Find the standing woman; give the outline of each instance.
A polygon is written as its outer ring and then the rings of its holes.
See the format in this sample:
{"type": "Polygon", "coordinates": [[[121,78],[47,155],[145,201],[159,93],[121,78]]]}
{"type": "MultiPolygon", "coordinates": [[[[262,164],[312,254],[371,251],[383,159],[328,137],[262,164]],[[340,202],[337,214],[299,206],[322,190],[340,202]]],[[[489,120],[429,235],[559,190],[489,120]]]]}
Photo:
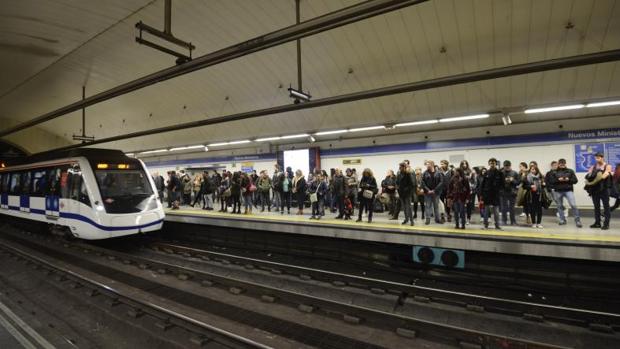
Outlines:
{"type": "Polygon", "coordinates": [[[227,212],[228,202],[230,198],[230,178],[229,173],[225,172],[224,172],[222,176],[222,180],[221,180],[219,188],[218,188],[221,207],[220,212],[227,212]]]}
{"type": "Polygon", "coordinates": [[[303,174],[301,170],[298,169],[295,173],[295,177],[293,179],[293,193],[295,194],[298,206],[298,210],[296,214],[299,215],[303,215],[303,211],[306,193],[306,181],[303,174]]]}
{"type": "MultiPolygon", "coordinates": [[[[519,173],[520,179],[522,183],[522,188],[526,193],[528,190],[523,182],[525,181],[529,171],[528,172],[528,167],[527,163],[523,162],[520,162],[519,169],[519,173]]],[[[526,222],[529,226],[532,222],[530,214],[530,206],[528,200],[523,200],[523,211],[522,216],[526,216],[526,222]]]]}
{"type": "Polygon", "coordinates": [[[455,229],[465,229],[465,206],[471,195],[471,191],[468,178],[466,178],[462,167],[458,167],[453,174],[449,183],[447,197],[452,203],[455,220],[455,229]]]}
{"type": "Polygon", "coordinates": [[[358,195],[360,201],[360,205],[357,222],[360,222],[362,219],[362,214],[365,207],[368,214],[368,223],[372,222],[373,209],[373,205],[376,193],[378,192],[377,182],[369,168],[365,168],[362,174],[362,178],[359,183],[360,191],[360,195],[358,195]]]}
{"type": "Polygon", "coordinates": [[[459,167],[463,170],[463,174],[464,178],[468,180],[470,190],[469,197],[466,203],[466,218],[467,216],[466,224],[469,226],[475,203],[475,198],[477,190],[477,183],[478,183],[477,179],[476,172],[471,169],[469,164],[467,160],[462,160],[459,167]]]}
{"type": "Polygon", "coordinates": [[[387,206],[388,208],[388,213],[391,218],[395,215],[396,199],[396,177],[393,170],[388,170],[386,176],[381,183],[382,191],[382,196],[387,196],[388,200],[387,206]]]}
{"type": "Polygon", "coordinates": [[[529,204],[532,226],[534,228],[542,228],[541,222],[542,218],[542,199],[543,201],[542,192],[544,189],[544,182],[543,177],[536,163],[530,165],[529,171],[523,183],[527,191],[526,196],[526,200],[529,204]]]}
{"type": "Polygon", "coordinates": [[[244,207],[244,214],[252,214],[252,195],[255,190],[252,189],[253,185],[252,180],[250,176],[243,172],[241,174],[241,190],[243,199],[244,207]]]}
{"type": "Polygon", "coordinates": [[[416,186],[414,191],[415,193],[413,197],[414,202],[413,203],[413,220],[417,219],[418,205],[421,209],[421,219],[424,220],[425,218],[424,194],[422,186],[422,170],[419,166],[415,170],[416,182],[416,186]]]}
{"type": "Polygon", "coordinates": [[[235,172],[232,177],[231,184],[231,196],[232,202],[233,214],[235,213],[239,214],[241,213],[240,209],[241,205],[240,201],[241,191],[241,179],[240,172],[235,172]]]}

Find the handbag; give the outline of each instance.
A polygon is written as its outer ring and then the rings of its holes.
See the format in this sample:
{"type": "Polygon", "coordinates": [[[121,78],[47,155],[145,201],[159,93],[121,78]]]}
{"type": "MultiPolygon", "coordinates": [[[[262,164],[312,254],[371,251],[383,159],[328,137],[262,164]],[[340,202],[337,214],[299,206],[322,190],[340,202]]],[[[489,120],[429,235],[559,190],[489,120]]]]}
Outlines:
{"type": "Polygon", "coordinates": [[[524,206],[526,197],[526,191],[521,185],[518,189],[517,193],[516,202],[516,206],[524,206]]]}
{"type": "Polygon", "coordinates": [[[374,192],[370,190],[364,190],[363,193],[363,197],[367,199],[372,199],[374,195],[374,192]]]}
{"type": "Polygon", "coordinates": [[[222,195],[225,197],[230,197],[231,195],[231,189],[229,188],[225,190],[222,195]]]}
{"type": "Polygon", "coordinates": [[[549,197],[546,191],[547,190],[542,190],[541,195],[541,204],[543,208],[548,209],[549,209],[550,205],[551,205],[552,201],[549,197]]]}
{"type": "Polygon", "coordinates": [[[255,192],[257,189],[257,187],[253,184],[251,184],[249,188],[250,193],[251,192],[255,192]]]}
{"type": "Polygon", "coordinates": [[[317,193],[311,193],[310,196],[310,202],[313,203],[318,201],[318,197],[317,193]]]}
{"type": "Polygon", "coordinates": [[[389,194],[384,192],[380,195],[379,200],[382,204],[387,205],[390,203],[390,198],[389,194]]]}

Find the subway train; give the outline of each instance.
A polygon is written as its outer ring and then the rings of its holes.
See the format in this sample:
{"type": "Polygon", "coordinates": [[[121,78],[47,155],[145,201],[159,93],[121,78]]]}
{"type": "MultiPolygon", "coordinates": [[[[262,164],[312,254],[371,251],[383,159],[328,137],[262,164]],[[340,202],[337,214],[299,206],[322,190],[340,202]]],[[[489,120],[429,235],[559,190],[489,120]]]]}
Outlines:
{"type": "Polygon", "coordinates": [[[163,208],[158,198],[154,183],[143,162],[137,159],[127,157],[123,152],[116,150],[86,148],[59,152],[42,153],[1,165],[0,172],[0,218],[4,220],[15,219],[26,224],[44,225],[47,229],[80,239],[97,240],[155,231],[162,228],[164,216],[163,208]]]}

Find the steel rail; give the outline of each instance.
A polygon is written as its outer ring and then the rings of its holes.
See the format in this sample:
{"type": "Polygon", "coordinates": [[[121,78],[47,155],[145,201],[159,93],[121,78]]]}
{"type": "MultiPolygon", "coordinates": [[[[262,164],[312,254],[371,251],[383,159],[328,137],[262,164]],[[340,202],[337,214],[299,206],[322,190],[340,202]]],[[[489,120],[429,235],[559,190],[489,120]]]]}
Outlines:
{"type": "Polygon", "coordinates": [[[166,243],[156,242],[151,244],[162,249],[169,248],[176,249],[183,252],[193,252],[199,255],[212,255],[242,262],[261,264],[291,270],[316,276],[327,275],[337,278],[341,281],[355,282],[359,282],[363,284],[377,285],[387,290],[392,289],[399,292],[415,293],[419,291],[447,296],[457,297],[463,300],[472,300],[490,302],[496,305],[508,305],[508,304],[533,308],[538,308],[551,311],[553,315],[560,317],[560,312],[564,312],[578,314],[588,317],[601,317],[613,324],[620,321],[620,314],[614,313],[560,306],[536,303],[524,301],[460,292],[416,285],[405,284],[397,282],[365,277],[294,265],[234,255],[166,243]]]}
{"type": "Polygon", "coordinates": [[[139,131],[105,138],[82,144],[76,144],[58,148],[54,150],[65,150],[92,145],[180,130],[248,119],[265,116],[350,102],[398,94],[468,83],[559,69],[575,67],[586,65],[611,62],[620,60],[620,49],[534,62],[479,71],[402,84],[319,99],[297,104],[290,104],[221,116],[147,130],[139,131]]]}
{"type": "Polygon", "coordinates": [[[369,0],[362,3],[354,5],[287,27],[274,31],[196,58],[183,64],[161,70],[86,98],[4,130],[0,131],[1,137],[32,127],[70,113],[157,83],[225,62],[273,47],[369,18],[428,1],[429,0],[369,0]]]}
{"type": "Polygon", "coordinates": [[[67,275],[79,281],[90,285],[96,288],[102,289],[111,294],[122,299],[126,299],[135,304],[156,310],[156,311],[184,321],[193,325],[226,337],[239,343],[257,348],[266,349],[270,349],[271,347],[214,326],[160,306],[156,304],[138,299],[119,290],[113,287],[79,274],[67,268],[55,264],[4,242],[0,240],[0,248],[10,251],[21,256],[22,258],[31,260],[46,267],[67,275]]]}

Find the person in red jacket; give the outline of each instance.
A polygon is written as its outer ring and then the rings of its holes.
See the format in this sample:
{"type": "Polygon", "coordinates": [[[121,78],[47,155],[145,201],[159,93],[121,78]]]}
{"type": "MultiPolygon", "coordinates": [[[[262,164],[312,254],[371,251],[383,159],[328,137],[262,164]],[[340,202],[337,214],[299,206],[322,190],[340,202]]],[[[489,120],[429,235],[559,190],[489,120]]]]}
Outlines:
{"type": "Polygon", "coordinates": [[[465,229],[466,219],[465,210],[465,206],[470,197],[470,186],[468,178],[466,177],[462,168],[457,168],[454,172],[449,182],[447,194],[447,198],[452,205],[455,219],[455,229],[465,229]]]}

